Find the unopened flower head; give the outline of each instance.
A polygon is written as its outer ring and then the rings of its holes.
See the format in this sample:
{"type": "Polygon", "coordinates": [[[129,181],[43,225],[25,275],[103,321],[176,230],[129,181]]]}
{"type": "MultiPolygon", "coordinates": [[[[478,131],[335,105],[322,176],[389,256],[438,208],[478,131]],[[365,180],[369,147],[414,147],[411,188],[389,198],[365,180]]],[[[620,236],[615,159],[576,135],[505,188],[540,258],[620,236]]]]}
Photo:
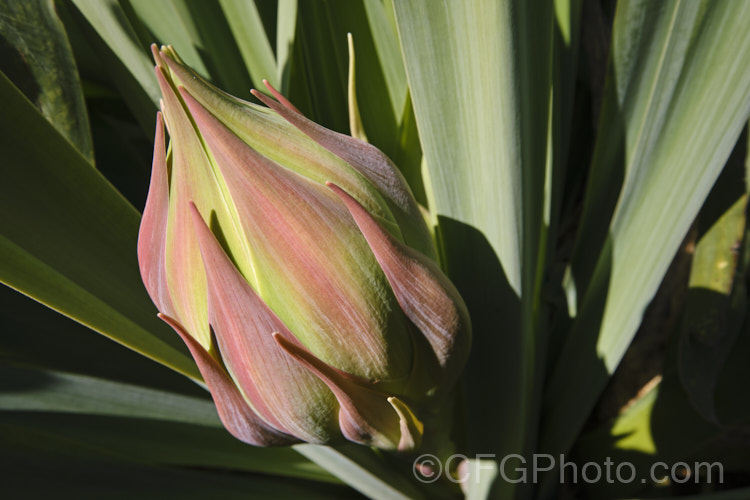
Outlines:
{"type": "Polygon", "coordinates": [[[471,337],[467,310],[455,288],[436,265],[432,240],[418,207],[403,177],[383,153],[365,142],[328,130],[310,121],[269,85],[269,92],[277,99],[252,91],[267,107],[247,103],[217,90],[185,66],[171,47],[153,48],[157,76],[163,96],[157,127],[151,184],[139,235],[139,262],[144,282],[162,317],[186,342],[211,392],[224,425],[239,439],[258,446],[298,442],[329,443],[344,439],[385,449],[409,450],[418,446],[424,429],[419,417],[454,383],[467,357],[471,337]],[[170,147],[165,147],[164,121],[170,134],[170,147]]]}

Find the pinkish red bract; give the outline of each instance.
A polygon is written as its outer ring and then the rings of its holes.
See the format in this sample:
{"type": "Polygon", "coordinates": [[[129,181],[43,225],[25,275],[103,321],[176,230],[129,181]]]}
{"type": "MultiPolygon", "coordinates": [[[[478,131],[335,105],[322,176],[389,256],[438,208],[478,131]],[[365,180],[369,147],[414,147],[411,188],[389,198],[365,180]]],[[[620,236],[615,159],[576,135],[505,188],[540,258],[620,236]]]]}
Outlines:
{"type": "Polygon", "coordinates": [[[157,77],[164,97],[158,117],[151,184],[139,235],[138,256],[144,283],[163,319],[184,339],[210,390],[222,422],[234,436],[252,445],[282,445],[296,442],[331,443],[344,439],[384,449],[409,450],[418,447],[423,433],[422,415],[429,413],[454,383],[467,358],[471,336],[467,310],[455,288],[437,266],[432,239],[412,194],[400,173],[383,153],[363,141],[328,130],[307,119],[271,86],[267,86],[276,99],[252,91],[268,108],[244,102],[217,90],[184,65],[171,47],[153,49],[157,77]],[[163,123],[168,127],[171,144],[167,151],[163,123]]]}

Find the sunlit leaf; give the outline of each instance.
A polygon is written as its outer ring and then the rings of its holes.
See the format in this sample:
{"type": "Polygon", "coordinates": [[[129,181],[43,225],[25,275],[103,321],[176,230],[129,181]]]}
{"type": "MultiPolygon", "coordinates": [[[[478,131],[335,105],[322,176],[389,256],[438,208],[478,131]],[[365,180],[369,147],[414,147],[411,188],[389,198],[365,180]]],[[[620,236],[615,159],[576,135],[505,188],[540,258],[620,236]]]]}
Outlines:
{"type": "Polygon", "coordinates": [[[680,343],[678,367],[681,379],[696,410],[709,420],[718,423],[719,419],[716,410],[714,400],[717,380],[737,336],[741,330],[747,304],[744,276],[745,264],[740,253],[746,228],[747,195],[743,196],[731,206],[702,237],[697,243],[693,259],[680,343]]]}
{"type": "Polygon", "coordinates": [[[304,456],[322,466],[363,494],[371,498],[408,499],[419,499],[425,497],[417,488],[403,478],[396,475],[394,470],[389,468],[370,450],[354,445],[348,445],[337,447],[330,447],[306,444],[293,446],[296,450],[304,456]]]}
{"type": "Polygon", "coordinates": [[[213,403],[208,399],[181,395],[159,390],[135,386],[88,376],[0,364],[0,410],[78,413],[95,415],[122,416],[179,422],[210,426],[220,426],[213,403]]]}
{"type": "Polygon", "coordinates": [[[136,261],[134,257],[139,218],[138,212],[78,153],[4,76],[0,74],[0,96],[5,107],[0,126],[0,143],[4,156],[4,178],[0,185],[0,213],[15,215],[0,218],[0,281],[132,348],[189,376],[197,377],[197,369],[177,337],[154,316],[156,312],[141,283],[136,261]]]}
{"type": "MultiPolygon", "coordinates": [[[[141,41],[125,12],[116,0],[72,0],[75,6],[90,25],[107,50],[102,49],[99,55],[100,62],[112,77],[113,81],[130,105],[138,119],[142,121],[144,126],[151,123],[160,97],[160,92],[153,70],[153,64],[146,50],[148,41],[141,41]],[[109,53],[115,57],[108,57],[109,53]]],[[[99,44],[94,42],[94,46],[99,44]]]]}
{"type": "MultiPolygon", "coordinates": [[[[540,266],[545,262],[542,243],[546,229],[543,224],[545,174],[551,80],[553,5],[540,2],[434,2],[426,1],[394,2],[395,13],[417,125],[426,162],[425,189],[431,210],[437,215],[439,241],[445,266],[470,308],[474,333],[473,355],[468,364],[467,379],[470,418],[469,433],[472,453],[495,453],[497,457],[523,452],[535,434],[534,398],[536,358],[541,351],[534,312],[538,305],[540,266]]],[[[510,497],[516,485],[506,482],[498,484],[500,497],[510,497]]]]}
{"type": "Polygon", "coordinates": [[[255,86],[262,86],[262,80],[266,79],[275,87],[279,87],[279,77],[273,50],[264,28],[263,23],[254,1],[242,0],[221,0],[220,4],[241,54],[246,67],[250,74],[255,86]]]}
{"type": "MultiPolygon", "coordinates": [[[[231,29],[219,3],[188,0],[161,0],[156,2],[149,0],[130,0],[133,10],[153,38],[141,50],[145,50],[150,43],[176,46],[185,62],[224,90],[243,99],[248,99],[251,81],[231,29]]],[[[254,29],[252,25],[244,29],[254,29]]]]}
{"type": "Polygon", "coordinates": [[[579,303],[578,316],[550,378],[541,446],[552,454],[569,448],[600,393],[633,338],[646,306],[653,296],[676,251],[730,153],[750,110],[750,38],[745,35],[750,16],[750,3],[725,1],[708,2],[619,2],[616,13],[608,79],[588,189],[572,267],[579,303]]]}

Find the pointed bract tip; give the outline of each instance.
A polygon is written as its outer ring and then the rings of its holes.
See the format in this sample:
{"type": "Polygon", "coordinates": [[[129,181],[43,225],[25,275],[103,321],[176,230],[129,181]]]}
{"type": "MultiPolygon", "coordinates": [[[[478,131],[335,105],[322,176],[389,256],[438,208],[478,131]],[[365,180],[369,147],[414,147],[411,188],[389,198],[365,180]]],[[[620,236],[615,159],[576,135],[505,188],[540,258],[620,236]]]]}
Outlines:
{"type": "Polygon", "coordinates": [[[401,433],[397,449],[402,452],[410,451],[420,447],[424,430],[424,425],[415,415],[412,411],[411,408],[397,397],[392,396],[387,398],[387,401],[399,417],[399,425],[401,433]]]}
{"type": "Polygon", "coordinates": [[[454,382],[469,353],[471,333],[470,319],[467,308],[455,287],[431,259],[398,241],[386,231],[358,201],[345,191],[335,186],[329,186],[343,202],[367,241],[391,286],[396,298],[405,314],[429,342],[436,360],[443,368],[443,385],[448,386],[454,382]]]}
{"type": "Polygon", "coordinates": [[[200,212],[194,202],[191,199],[188,203],[188,205],[192,220],[194,225],[199,224],[206,224],[200,212]]]}
{"type": "Polygon", "coordinates": [[[340,406],[339,421],[342,434],[350,441],[386,449],[394,449],[406,451],[416,448],[421,441],[422,425],[409,408],[397,398],[389,398],[386,394],[378,392],[372,385],[327,364],[301,345],[297,345],[278,333],[274,333],[273,338],[282,349],[325,383],[338,400],[340,406]]]}
{"type": "Polygon", "coordinates": [[[342,194],[346,194],[344,190],[336,184],[335,183],[330,181],[326,181],[325,184],[326,186],[336,193],[340,195],[342,194]]]}
{"type": "Polygon", "coordinates": [[[152,55],[154,60],[155,68],[157,72],[163,67],[164,63],[163,59],[162,59],[160,54],[156,47],[152,45],[152,55]]]}
{"type": "Polygon", "coordinates": [[[227,372],[216,359],[191,336],[178,321],[162,313],[157,316],[172,327],[184,341],[195,361],[204,380],[210,391],[221,421],[230,433],[243,442],[257,446],[273,446],[294,444],[300,440],[283,432],[268,424],[249,406],[236,385],[227,372]]]}
{"type": "Polygon", "coordinates": [[[299,114],[302,114],[294,105],[266,80],[263,80],[263,83],[280,104],[286,108],[299,114]]]}
{"type": "Polygon", "coordinates": [[[277,93],[278,95],[278,91],[269,83],[267,79],[263,79],[262,82],[269,91],[270,91],[275,97],[277,93]]]}

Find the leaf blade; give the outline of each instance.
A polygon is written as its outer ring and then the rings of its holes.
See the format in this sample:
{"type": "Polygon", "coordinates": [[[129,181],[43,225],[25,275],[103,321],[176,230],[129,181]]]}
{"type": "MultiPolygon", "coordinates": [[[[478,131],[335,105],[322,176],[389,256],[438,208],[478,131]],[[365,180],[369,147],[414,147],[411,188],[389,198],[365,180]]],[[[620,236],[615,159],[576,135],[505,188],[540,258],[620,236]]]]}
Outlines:
{"type": "MultiPolygon", "coordinates": [[[[14,46],[18,53],[19,58],[25,62],[24,68],[32,74],[31,81],[24,79],[22,73],[14,76],[20,76],[27,89],[36,91],[34,96],[26,95],[37,104],[40,110],[59,132],[67,138],[89,162],[93,163],[93,146],[86,108],[75,63],[69,42],[61,22],[55,13],[53,3],[40,0],[21,3],[4,1],[0,5],[3,14],[0,18],[0,35],[14,46]]],[[[22,85],[16,80],[16,85],[22,85]]]]}
{"type": "Polygon", "coordinates": [[[613,39],[612,62],[591,178],[573,266],[579,291],[585,293],[583,306],[551,378],[545,412],[556,417],[549,420],[543,440],[543,447],[553,453],[568,449],[599,394],[632,339],[646,305],[653,296],[678,247],[728,157],[750,110],[750,73],[745,69],[750,62],[750,42],[744,34],[744,26],[750,19],[748,5],[728,2],[693,3],[676,1],[668,3],[618,3],[613,39]],[[583,385],[590,389],[584,393],[579,390],[583,385]],[[603,240],[601,247],[591,244],[603,240]],[[648,49],[642,58],[637,54],[648,49]]]}
{"type": "Polygon", "coordinates": [[[251,76],[255,86],[259,86],[264,78],[275,87],[279,88],[279,81],[276,60],[261,19],[254,1],[220,0],[221,7],[225,15],[233,36],[238,46],[246,67],[251,76]]]}
{"type": "Polygon", "coordinates": [[[155,311],[141,285],[134,256],[139,217],[137,212],[36,110],[4,76],[0,74],[0,93],[7,108],[0,123],[0,143],[5,153],[5,180],[0,187],[0,212],[16,215],[0,220],[0,281],[102,333],[190,377],[197,378],[197,370],[181,344],[155,317],[155,311]],[[36,141],[43,141],[45,148],[39,148],[36,141]]]}

